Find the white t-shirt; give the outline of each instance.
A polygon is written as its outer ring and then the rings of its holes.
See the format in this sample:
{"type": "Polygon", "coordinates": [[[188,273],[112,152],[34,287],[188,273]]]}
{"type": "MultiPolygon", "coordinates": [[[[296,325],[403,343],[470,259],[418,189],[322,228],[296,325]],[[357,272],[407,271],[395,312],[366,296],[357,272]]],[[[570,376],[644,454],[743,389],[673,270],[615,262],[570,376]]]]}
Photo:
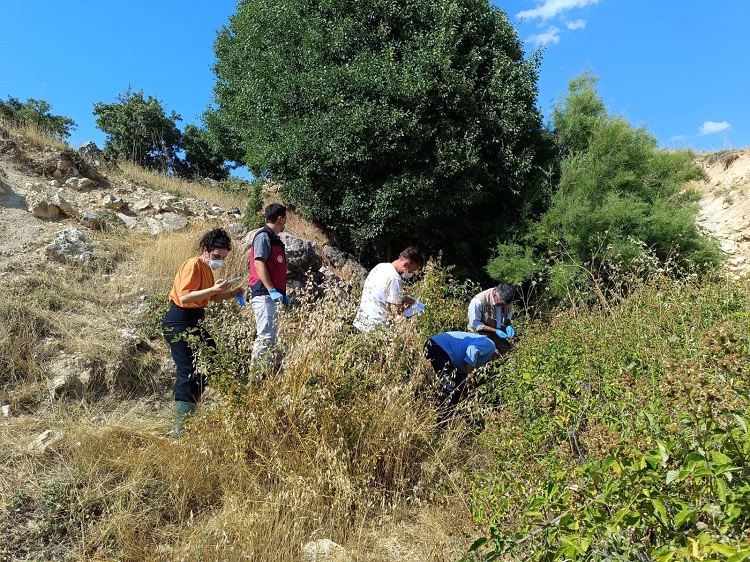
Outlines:
{"type": "Polygon", "coordinates": [[[374,330],[382,326],[389,312],[389,304],[396,305],[402,305],[402,280],[392,263],[379,263],[369,273],[364,283],[361,302],[353,324],[359,331],[366,332],[374,330]]]}

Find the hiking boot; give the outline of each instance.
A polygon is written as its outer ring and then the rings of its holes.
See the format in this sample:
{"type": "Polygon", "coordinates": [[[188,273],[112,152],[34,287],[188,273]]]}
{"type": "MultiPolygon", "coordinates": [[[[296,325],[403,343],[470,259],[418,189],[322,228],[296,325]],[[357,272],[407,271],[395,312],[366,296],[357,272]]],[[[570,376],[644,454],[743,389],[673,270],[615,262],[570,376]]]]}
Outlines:
{"type": "Polygon", "coordinates": [[[175,401],[175,410],[174,425],[169,435],[173,437],[177,437],[181,435],[183,429],[183,425],[185,421],[193,412],[196,406],[194,403],[181,401],[175,401]]]}

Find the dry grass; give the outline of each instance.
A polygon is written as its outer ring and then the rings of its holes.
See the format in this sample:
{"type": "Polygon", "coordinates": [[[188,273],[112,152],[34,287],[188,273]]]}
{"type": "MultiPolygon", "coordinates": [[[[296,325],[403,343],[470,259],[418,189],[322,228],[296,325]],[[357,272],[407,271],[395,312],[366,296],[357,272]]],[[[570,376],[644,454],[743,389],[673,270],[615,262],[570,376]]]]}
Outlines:
{"type": "Polygon", "coordinates": [[[244,212],[247,202],[246,196],[204,185],[199,182],[182,179],[177,177],[169,176],[145,169],[138,165],[127,161],[117,163],[123,178],[133,182],[144,182],[153,189],[166,191],[181,197],[191,197],[201,199],[211,205],[215,204],[225,209],[237,207],[244,212]]]}
{"type": "MultiPolygon", "coordinates": [[[[394,331],[354,337],[347,333],[357,303],[351,296],[283,310],[278,348],[285,353],[284,370],[259,384],[246,387],[248,361],[254,335],[252,312],[231,301],[209,307],[209,329],[220,345],[219,361],[200,363],[210,373],[212,389],[182,439],[167,438],[173,404],[165,399],[172,381],[154,383],[159,364],[169,357],[169,349],[158,333],[159,306],[138,317],[130,313],[141,304],[165,299],[180,263],[198,253],[198,240],[216,222],[149,237],[112,226],[94,234],[98,255],[89,267],[63,267],[50,263],[7,281],[0,296],[1,403],[11,405],[11,417],[0,419],[0,560],[230,560],[286,561],[299,559],[301,546],[312,539],[329,538],[345,546],[354,560],[450,560],[475,537],[465,498],[458,493],[468,461],[466,430],[461,424],[437,441],[427,367],[420,355],[423,340],[412,322],[398,325],[394,331]],[[131,364],[153,395],[138,401],[121,399],[122,394],[87,395],[85,400],[50,400],[47,384],[52,362],[73,355],[87,366],[131,364]],[[152,330],[148,354],[124,346],[120,330],[136,333],[144,327],[152,330]],[[27,445],[47,429],[61,436],[43,452],[31,452],[27,445]]],[[[140,170],[125,170],[128,177],[196,196],[225,207],[244,204],[222,200],[223,193],[140,170]]],[[[290,210],[289,232],[325,245],[327,237],[290,210]]],[[[226,277],[247,274],[247,256],[237,245],[220,274],[226,277]]]]}
{"type": "MultiPolygon", "coordinates": [[[[303,219],[298,213],[293,210],[289,210],[287,214],[288,221],[286,227],[287,232],[302,239],[312,241],[318,244],[321,249],[325,245],[330,243],[330,238],[325,234],[321,228],[303,219]]],[[[266,200],[266,204],[281,201],[278,197],[266,200]]]]}
{"type": "MultiPolygon", "coordinates": [[[[193,224],[182,230],[163,233],[157,237],[152,237],[134,245],[137,249],[134,261],[133,274],[138,285],[147,288],[148,293],[168,294],[171,289],[174,277],[182,263],[189,258],[200,255],[199,242],[204,233],[222,224],[193,224]]],[[[242,275],[247,279],[248,270],[247,253],[243,251],[240,242],[235,240],[231,251],[225,261],[225,267],[215,273],[215,278],[231,278],[242,275]]]]}
{"type": "Polygon", "coordinates": [[[50,148],[57,150],[69,150],[70,146],[64,141],[50,134],[44,130],[32,124],[20,124],[0,117],[0,126],[5,128],[13,135],[18,135],[37,149],[50,148]]]}
{"type": "MultiPolygon", "coordinates": [[[[18,337],[2,351],[15,365],[15,381],[5,381],[3,403],[12,404],[13,416],[0,422],[2,476],[0,480],[0,532],[11,538],[0,553],[7,561],[66,557],[71,560],[171,560],[180,559],[285,561],[299,558],[302,544],[324,537],[345,545],[353,560],[448,560],[471,543],[475,534],[465,499],[456,494],[467,459],[461,425],[438,442],[434,433],[434,412],[426,381],[429,370],[420,356],[422,337],[411,322],[398,325],[394,331],[352,338],[347,332],[357,304],[353,298],[312,303],[282,311],[279,347],[285,354],[285,370],[260,384],[244,387],[254,331],[251,310],[238,308],[234,301],[210,306],[209,330],[219,343],[222,361],[201,364],[211,374],[212,388],[183,440],[168,439],[172,403],[155,400],[114,402],[113,398],[50,402],[46,383],[48,362],[64,355],[76,355],[92,362],[127,363],[118,330],[140,328],[128,312],[150,296],[166,297],[179,264],[197,253],[200,236],[214,225],[208,224],[151,238],[116,229],[96,233],[101,260],[87,268],[66,268],[51,264],[40,266],[35,274],[13,280],[5,290],[28,295],[20,304],[5,296],[3,324],[18,337]],[[27,445],[48,428],[63,436],[44,453],[30,453],[27,445]],[[48,333],[55,335],[48,345],[40,343],[48,333]]],[[[246,256],[235,247],[222,271],[227,277],[247,273],[246,256]]],[[[151,353],[134,359],[142,366],[168,358],[168,348],[157,333],[151,353]]],[[[166,395],[169,383],[154,392],[166,395]]]]}
{"type": "MultiPolygon", "coordinates": [[[[176,441],[165,436],[168,424],[164,410],[159,419],[149,416],[142,405],[107,410],[83,403],[76,409],[60,409],[45,422],[16,420],[0,427],[0,435],[8,445],[0,459],[7,468],[19,475],[0,486],[5,503],[22,491],[30,498],[21,514],[0,520],[0,529],[34,521],[40,530],[17,545],[21,552],[47,535],[63,543],[71,560],[173,560],[178,559],[284,561],[299,559],[301,545],[323,536],[346,546],[354,560],[450,560],[453,552],[471,543],[472,530],[466,502],[452,493],[466,461],[464,432],[459,426],[439,442],[434,437],[434,413],[424,385],[429,370],[419,356],[422,340],[412,324],[402,323],[391,333],[349,337],[344,329],[354,308],[351,303],[325,302],[284,313],[280,345],[287,352],[285,371],[247,389],[239,372],[226,372],[209,363],[214,389],[184,437],[176,441]],[[24,445],[49,426],[65,436],[42,457],[31,457],[24,445]]],[[[229,359],[244,360],[252,343],[247,337],[248,319],[231,306],[218,306],[210,329],[229,359]]]]}

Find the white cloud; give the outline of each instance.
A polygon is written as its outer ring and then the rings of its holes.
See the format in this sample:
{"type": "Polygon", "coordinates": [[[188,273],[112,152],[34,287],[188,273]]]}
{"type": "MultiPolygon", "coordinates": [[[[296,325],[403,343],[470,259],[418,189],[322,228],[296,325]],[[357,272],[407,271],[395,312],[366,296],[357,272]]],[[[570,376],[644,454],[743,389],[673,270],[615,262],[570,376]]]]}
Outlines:
{"type": "Polygon", "coordinates": [[[707,135],[727,130],[731,128],[729,123],[725,121],[721,122],[705,121],[699,130],[701,135],[707,135]]]}
{"type": "Polygon", "coordinates": [[[593,4],[597,4],[599,0],[544,0],[544,3],[533,9],[523,11],[516,14],[516,18],[523,19],[532,19],[541,18],[545,20],[552,18],[567,10],[575,8],[581,8],[593,4]]]}
{"type": "Polygon", "coordinates": [[[585,29],[586,25],[586,21],[581,19],[577,19],[579,20],[571,21],[567,21],[566,24],[567,28],[570,30],[585,29]]]}
{"type": "Polygon", "coordinates": [[[526,40],[526,42],[530,42],[538,45],[557,44],[560,40],[560,34],[559,36],[560,29],[554,26],[550,26],[546,32],[529,36],[526,40]]]}

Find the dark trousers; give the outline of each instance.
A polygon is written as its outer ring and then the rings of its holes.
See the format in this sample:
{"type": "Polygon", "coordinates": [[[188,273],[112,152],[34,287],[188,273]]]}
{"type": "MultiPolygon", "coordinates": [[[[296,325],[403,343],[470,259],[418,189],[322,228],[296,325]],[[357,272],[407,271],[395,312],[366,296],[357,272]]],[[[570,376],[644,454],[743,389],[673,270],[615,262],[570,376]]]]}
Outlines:
{"type": "Polygon", "coordinates": [[[205,314],[205,308],[182,308],[171,302],[171,307],[165,316],[162,323],[162,331],[170,346],[173,359],[176,365],[177,375],[173,388],[176,401],[195,403],[199,401],[201,397],[206,384],[206,378],[196,372],[193,344],[186,341],[185,336],[192,334],[196,335],[200,341],[215,348],[215,342],[204,328],[199,325],[205,314]]]}
{"type": "Polygon", "coordinates": [[[440,406],[443,413],[440,417],[448,417],[460,400],[467,378],[467,374],[460,372],[446,352],[436,343],[432,339],[428,339],[424,347],[424,355],[431,365],[437,376],[440,388],[441,396],[440,406]]]}

